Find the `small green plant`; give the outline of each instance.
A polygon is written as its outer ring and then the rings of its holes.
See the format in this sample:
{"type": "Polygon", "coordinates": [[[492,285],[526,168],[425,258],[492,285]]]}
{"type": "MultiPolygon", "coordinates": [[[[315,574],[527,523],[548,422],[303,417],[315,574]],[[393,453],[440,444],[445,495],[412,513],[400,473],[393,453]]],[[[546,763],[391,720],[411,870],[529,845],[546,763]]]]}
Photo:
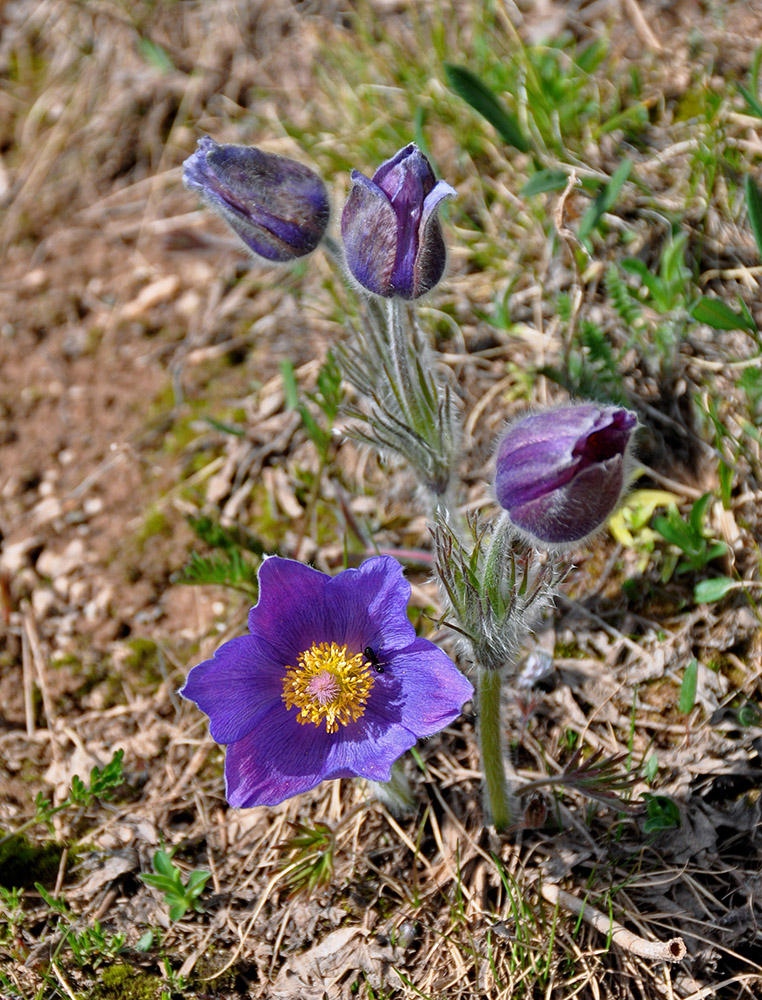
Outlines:
{"type": "Polygon", "coordinates": [[[631,333],[626,349],[635,345],[647,369],[664,377],[673,367],[678,348],[685,335],[691,319],[689,312],[689,298],[691,294],[691,273],[684,260],[688,233],[681,232],[668,238],[662,248],[658,272],[652,272],[641,258],[625,258],[619,265],[611,264],[606,273],[606,285],[612,305],[631,333]]]}
{"type": "Polygon", "coordinates": [[[8,949],[15,958],[19,959],[17,943],[19,936],[20,929],[24,921],[24,913],[21,903],[21,897],[23,893],[23,889],[16,887],[9,889],[0,885],[0,943],[8,949]]]}
{"type": "Polygon", "coordinates": [[[216,585],[230,587],[256,600],[258,590],[257,575],[260,560],[265,551],[264,545],[252,534],[239,527],[226,527],[207,515],[189,518],[188,523],[200,540],[214,550],[211,555],[203,555],[197,552],[191,552],[188,561],[173,578],[173,582],[190,585],[216,585]]]}
{"type": "Polygon", "coordinates": [[[204,890],[206,883],[211,876],[211,872],[200,869],[192,871],[185,883],[180,869],[172,863],[171,855],[161,848],[154,855],[152,861],[154,873],[143,874],[139,876],[143,882],[164,892],[165,903],[169,908],[169,916],[172,921],[180,920],[189,908],[201,913],[203,909],[198,898],[204,890]]]}
{"type": "Polygon", "coordinates": [[[522,796],[544,785],[563,786],[571,788],[591,799],[623,811],[633,811],[637,808],[625,796],[630,792],[633,784],[637,779],[637,775],[621,770],[621,766],[627,758],[627,753],[604,758],[602,749],[595,750],[588,759],[583,762],[581,748],[577,748],[561,773],[531,781],[521,789],[522,796]]]}
{"type": "Polygon", "coordinates": [[[68,942],[75,961],[81,967],[88,966],[92,968],[98,968],[104,961],[114,958],[123,949],[125,942],[125,936],[120,933],[110,934],[104,931],[99,921],[95,920],[92,927],[84,929],[78,933],[73,932],[69,935],[68,942]]]}
{"type": "Polygon", "coordinates": [[[659,763],[657,752],[653,752],[645,761],[642,768],[643,779],[652,785],[658,773],[659,763]]]}
{"type": "Polygon", "coordinates": [[[698,663],[694,657],[686,666],[681,686],[678,704],[678,710],[684,715],[689,715],[695,704],[697,688],[698,672],[698,663]]]}
{"type": "Polygon", "coordinates": [[[673,573],[699,572],[715,559],[725,554],[728,548],[724,542],[714,539],[706,532],[704,521],[709,506],[713,498],[711,493],[706,493],[693,504],[686,521],[682,518],[675,504],[668,506],[667,515],[654,517],[653,526],[663,538],[678,549],[682,556],[675,552],[665,563],[662,578],[664,582],[670,579],[673,573]]]}
{"type": "Polygon", "coordinates": [[[101,769],[97,766],[92,768],[87,786],[78,775],[74,775],[69,794],[62,802],[55,806],[39,792],[35,800],[36,812],[34,817],[23,824],[15,831],[0,838],[0,846],[38,824],[45,824],[52,833],[52,817],[65,810],[77,806],[83,809],[91,806],[96,799],[107,800],[111,798],[114,790],[124,783],[122,763],[124,750],[118,750],[114,754],[110,762],[101,769]]]}
{"type": "Polygon", "coordinates": [[[681,824],[679,809],[675,802],[667,796],[642,792],[646,807],[646,817],[643,828],[645,833],[650,834],[678,828],[681,824]]]}
{"type": "Polygon", "coordinates": [[[333,441],[332,431],[343,397],[341,371],[332,353],[329,352],[317,375],[315,392],[305,394],[307,399],[318,407],[324,418],[323,422],[319,423],[306,403],[301,397],[292,361],[283,360],[280,367],[287,407],[298,412],[305,432],[317,449],[323,467],[328,463],[333,441]]]}
{"type": "Polygon", "coordinates": [[[39,882],[34,886],[51,912],[51,917],[55,916],[58,928],[64,927],[63,933],[53,955],[54,962],[67,944],[78,967],[95,969],[108,960],[112,959],[124,948],[125,938],[121,933],[111,934],[105,931],[97,919],[92,926],[78,929],[81,925],[81,920],[68,906],[65,901],[52,895],[39,882]]]}
{"type": "Polygon", "coordinates": [[[637,557],[636,572],[642,574],[654,558],[656,543],[660,536],[649,526],[657,508],[678,502],[679,498],[677,494],[661,490],[639,489],[629,494],[620,508],[609,520],[608,527],[612,535],[619,544],[635,553],[637,557]]]}
{"type": "Polygon", "coordinates": [[[336,839],[334,831],[326,824],[318,822],[312,827],[299,823],[292,823],[295,834],[282,845],[289,856],[281,863],[292,893],[311,892],[316,886],[329,883],[333,874],[336,839]]]}

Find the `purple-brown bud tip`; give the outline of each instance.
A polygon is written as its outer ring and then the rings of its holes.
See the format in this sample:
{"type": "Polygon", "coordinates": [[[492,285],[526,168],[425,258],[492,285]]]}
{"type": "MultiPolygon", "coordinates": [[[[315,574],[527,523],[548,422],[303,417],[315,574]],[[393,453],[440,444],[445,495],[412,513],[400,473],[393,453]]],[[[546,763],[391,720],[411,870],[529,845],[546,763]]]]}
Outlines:
{"type": "Polygon", "coordinates": [[[456,196],[455,190],[444,182],[437,182],[428,160],[414,144],[410,144],[380,166],[371,180],[355,170],[351,173],[352,187],[342,215],[342,233],[347,264],[353,277],[369,291],[384,297],[398,296],[408,300],[420,297],[436,285],[441,278],[446,264],[446,250],[437,212],[442,199],[456,196]]]}
{"type": "Polygon", "coordinates": [[[530,541],[543,547],[564,547],[583,540],[597,530],[616,508],[625,488],[630,448],[637,421],[635,414],[619,407],[586,403],[556,408],[527,416],[512,425],[501,440],[497,453],[495,488],[498,501],[508,513],[511,521],[530,541]]]}
{"type": "Polygon", "coordinates": [[[287,262],[308,254],[317,247],[327,228],[330,212],[327,190],[321,178],[313,171],[298,162],[251,147],[218,144],[208,136],[199,140],[197,150],[183,164],[183,181],[187,187],[198,192],[207,205],[219,214],[253,252],[270,261],[287,262]]]}

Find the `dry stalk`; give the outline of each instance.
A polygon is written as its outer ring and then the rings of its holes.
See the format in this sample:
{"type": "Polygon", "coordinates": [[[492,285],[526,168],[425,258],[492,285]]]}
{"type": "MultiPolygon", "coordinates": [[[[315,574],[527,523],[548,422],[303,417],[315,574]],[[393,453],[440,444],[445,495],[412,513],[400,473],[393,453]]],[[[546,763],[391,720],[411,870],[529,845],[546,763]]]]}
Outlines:
{"type": "Polygon", "coordinates": [[[553,905],[560,905],[576,916],[584,920],[599,932],[608,936],[612,942],[628,953],[648,960],[675,962],[681,961],[686,956],[686,947],[682,938],[676,937],[664,942],[660,941],[650,941],[633,933],[620,924],[585,901],[581,900],[553,884],[544,883],[541,887],[541,896],[553,905]]]}

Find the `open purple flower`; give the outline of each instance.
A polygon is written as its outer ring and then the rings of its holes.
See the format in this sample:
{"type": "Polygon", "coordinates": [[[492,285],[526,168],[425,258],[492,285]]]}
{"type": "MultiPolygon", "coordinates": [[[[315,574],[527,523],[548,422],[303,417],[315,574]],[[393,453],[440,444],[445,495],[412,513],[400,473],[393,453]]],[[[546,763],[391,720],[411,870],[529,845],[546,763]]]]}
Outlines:
{"type": "Polygon", "coordinates": [[[322,239],[328,223],[330,211],[327,190],[321,178],[313,171],[296,161],[252,147],[219,144],[206,135],[199,140],[197,150],[183,164],[183,180],[186,186],[198,192],[209,207],[218,212],[250,249],[267,260],[281,262],[290,261],[312,252],[322,239]]]}
{"type": "Polygon", "coordinates": [[[580,541],[600,527],[615,509],[624,490],[630,446],[637,423],[637,417],[627,409],[589,403],[561,407],[530,415],[513,424],[503,437],[497,453],[495,488],[498,501],[508,512],[511,522],[535,543],[554,546],[563,546],[580,541]]]}
{"type": "Polygon", "coordinates": [[[351,171],[352,187],[342,215],[342,230],[347,264],[354,278],[373,293],[386,297],[398,296],[404,299],[415,299],[429,291],[441,279],[446,263],[446,250],[437,213],[441,200],[456,195],[455,189],[443,182],[437,182],[428,160],[414,144],[410,144],[380,166],[371,181],[357,170],[351,171]]]}
{"type": "Polygon", "coordinates": [[[225,766],[227,800],[235,807],[271,805],[310,789],[327,779],[356,776],[388,782],[393,762],[422,737],[432,735],[454,720],[474,689],[437,645],[416,636],[406,611],[410,590],[399,563],[391,557],[376,557],[332,577],[295,561],[271,556],[259,570],[260,597],[249,613],[249,634],[222,644],[213,657],[192,669],[181,692],[210,717],[210,733],[217,742],[228,744],[225,766]]]}

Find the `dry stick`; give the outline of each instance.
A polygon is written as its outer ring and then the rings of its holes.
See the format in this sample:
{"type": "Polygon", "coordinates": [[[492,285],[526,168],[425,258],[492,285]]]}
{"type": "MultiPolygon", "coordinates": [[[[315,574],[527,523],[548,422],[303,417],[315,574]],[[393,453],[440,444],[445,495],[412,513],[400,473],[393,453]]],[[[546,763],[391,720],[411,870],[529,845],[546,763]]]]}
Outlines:
{"type": "Polygon", "coordinates": [[[564,340],[564,352],[563,356],[564,370],[568,374],[571,349],[584,295],[584,283],[578,260],[575,253],[575,249],[581,249],[589,261],[589,254],[575,233],[565,225],[564,219],[566,203],[577,181],[577,173],[572,169],[564,190],[558,199],[553,212],[553,219],[555,227],[559,236],[566,246],[572,261],[576,282],[571,301],[571,312],[564,340]]]}
{"type": "Polygon", "coordinates": [[[24,628],[35,667],[50,736],[52,757],[56,761],[62,759],[55,726],[56,722],[56,715],[47,682],[45,659],[42,652],[35,619],[31,609],[26,601],[22,608],[24,628]]]}
{"type": "Polygon", "coordinates": [[[21,632],[22,646],[22,657],[23,687],[25,714],[26,730],[27,737],[33,738],[35,734],[35,726],[33,692],[33,668],[29,642],[27,636],[26,630],[22,628],[21,632]]]}
{"type": "Polygon", "coordinates": [[[660,961],[678,962],[684,958],[687,950],[682,938],[678,937],[672,938],[665,942],[647,940],[627,930],[624,926],[587,903],[552,884],[542,883],[540,895],[553,905],[561,905],[570,912],[584,920],[599,932],[608,936],[612,943],[629,953],[645,959],[660,961]]]}

